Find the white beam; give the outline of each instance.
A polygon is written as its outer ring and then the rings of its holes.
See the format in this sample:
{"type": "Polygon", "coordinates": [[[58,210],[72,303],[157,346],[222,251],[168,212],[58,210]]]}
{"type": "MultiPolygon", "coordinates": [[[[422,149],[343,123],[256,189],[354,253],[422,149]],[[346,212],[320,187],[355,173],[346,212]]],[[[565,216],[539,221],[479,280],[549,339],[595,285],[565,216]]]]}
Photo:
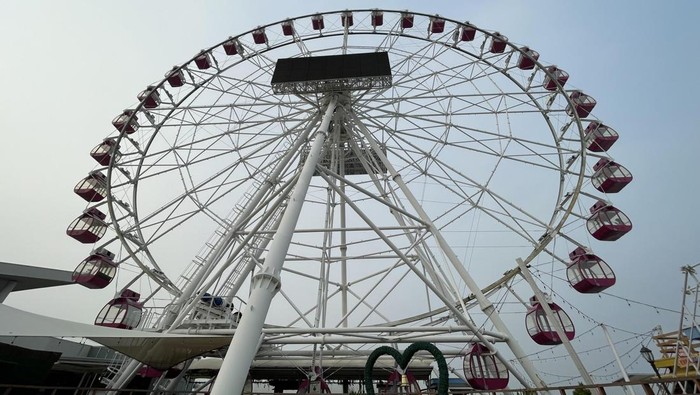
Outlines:
{"type": "Polygon", "coordinates": [[[281,286],[280,274],[308,189],[310,182],[320,158],[322,148],[328,134],[328,128],[337,104],[337,96],[332,96],[327,105],[321,125],[315,135],[311,149],[302,169],[277,232],[270,243],[270,250],[266,258],[262,269],[253,278],[250,297],[237,329],[237,333],[233,338],[212,391],[212,395],[238,394],[242,392],[252,362],[257,352],[259,341],[266,316],[273,298],[281,286]]]}

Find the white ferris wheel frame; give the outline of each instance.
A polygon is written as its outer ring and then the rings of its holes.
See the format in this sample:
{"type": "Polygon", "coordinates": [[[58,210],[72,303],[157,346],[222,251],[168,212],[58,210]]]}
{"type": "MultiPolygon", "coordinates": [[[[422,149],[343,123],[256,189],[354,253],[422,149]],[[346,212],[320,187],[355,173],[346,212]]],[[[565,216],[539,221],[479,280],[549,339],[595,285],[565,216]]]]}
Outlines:
{"type": "MultiPolygon", "coordinates": [[[[249,36],[261,30],[270,33],[280,22],[264,25],[201,51],[210,54],[215,72],[198,70],[192,66],[196,56],[176,68],[185,72],[188,82],[176,95],[164,79],[153,86],[167,95],[161,108],[149,110],[141,102],[131,115],[145,121],[140,131],[131,136],[123,132],[114,138],[115,145],[126,150],[107,167],[108,190],[106,203],[115,237],[100,244],[106,246],[119,242],[125,251],[119,263],[132,262],[143,272],[123,288],[130,286],[144,274],[160,287],[145,299],[149,300],[162,289],[173,295],[174,302],[162,312],[158,323],[160,330],[177,332],[199,301],[194,295],[214,285],[217,277],[225,273],[229,265],[215,265],[229,257],[248,251],[250,258],[241,267],[241,275],[266,266],[257,258],[267,247],[271,237],[254,238],[277,233],[289,204],[287,196],[298,186],[298,178],[289,178],[281,185],[275,185],[281,173],[289,173],[289,164],[299,160],[298,153],[312,136],[318,136],[317,124],[325,121],[329,127],[333,114],[323,116],[324,108],[307,97],[268,97],[269,86],[246,78],[264,69],[267,72],[275,61],[267,56],[280,48],[297,47],[299,56],[327,54],[312,46],[316,40],[337,37],[343,43],[334,50],[344,53],[359,49],[348,44],[354,37],[383,35],[385,51],[398,51],[418,68],[437,60],[424,54],[414,56],[394,46],[407,38],[438,51],[457,51],[482,70],[469,78],[490,80],[496,76],[507,78],[522,91],[463,94],[458,97],[478,99],[471,114],[526,113],[541,114],[554,143],[548,144],[511,135],[507,138],[531,150],[536,161],[524,156],[489,151],[488,145],[469,149],[480,154],[498,156],[500,160],[546,168],[561,177],[551,217],[545,221],[419,147],[409,146],[411,152],[421,152],[463,180],[445,179],[443,183],[470,183],[481,191],[464,197],[474,211],[483,195],[500,202],[504,214],[523,218],[522,222],[506,223],[499,217],[502,213],[484,210],[483,213],[529,242],[533,248],[517,266],[483,289],[477,284],[402,178],[402,171],[421,168],[421,163],[408,159],[399,170],[394,168],[387,156],[393,147],[382,147],[370,130],[389,126],[379,118],[361,118],[364,108],[354,105],[370,96],[387,120],[406,119],[407,114],[389,108],[399,102],[418,102],[424,97],[420,93],[393,98],[368,91],[358,97],[346,98],[338,107],[346,107],[347,118],[356,124],[358,134],[370,147],[375,156],[362,159],[363,148],[348,142],[365,169],[376,169],[379,164],[388,170],[389,177],[397,186],[384,190],[393,200],[388,200],[369,190],[368,187],[324,167],[311,166],[340,200],[340,224],[322,228],[295,229],[294,233],[339,233],[343,239],[349,232],[371,230],[390,247],[380,258],[398,260],[419,276],[434,295],[441,295],[445,306],[426,312],[427,315],[448,313],[460,323],[454,326],[417,327],[410,324],[426,315],[385,322],[385,326],[348,326],[345,318],[339,327],[326,327],[319,322],[319,313],[328,299],[319,291],[315,323],[307,320],[308,312],[280,293],[310,328],[264,329],[267,344],[357,344],[402,343],[417,340],[449,343],[469,340],[484,342],[525,387],[530,384],[490,342],[506,342],[533,383],[544,384],[487,296],[512,279],[542,252],[565,264],[565,259],[546,247],[556,236],[582,246],[560,230],[569,224],[586,178],[586,151],[580,117],[564,115],[565,107],[573,104],[560,85],[555,92],[544,91],[536,85],[537,78],[555,77],[536,59],[534,69],[523,79],[510,74],[515,71],[515,57],[523,54],[523,49],[507,42],[507,51],[491,55],[485,47],[496,33],[476,28],[482,52],[470,52],[455,37],[466,23],[440,17],[448,24],[444,34],[407,30],[398,27],[399,11],[383,10],[387,23],[367,29],[367,18],[375,10],[334,11],[288,19],[296,27],[293,37],[266,34],[267,43],[263,46],[253,43],[249,36]],[[280,139],[274,136],[256,141],[233,167],[245,164],[265,150],[267,144],[278,144],[274,151],[278,156],[277,166],[252,171],[265,179],[242,178],[213,187],[210,183],[222,174],[214,174],[199,184],[183,182],[187,190],[160,208],[139,217],[138,193],[140,181],[177,171],[183,179],[193,179],[188,166],[199,163],[198,154],[158,171],[160,157],[213,143],[222,136],[208,135],[159,151],[150,150],[167,121],[176,119],[180,126],[224,128],[233,122],[222,114],[234,104],[195,105],[197,97],[227,92],[242,83],[250,90],[237,89],[236,94],[249,101],[245,110],[254,115],[240,122],[238,132],[260,127],[258,116],[270,125],[282,125],[305,114],[294,141],[280,139]],[[190,218],[201,213],[231,232],[222,234],[186,281],[174,281],[166,276],[148,247],[190,218]],[[229,191],[244,185],[255,186],[233,217],[220,215],[203,204],[198,210],[148,223],[192,195],[214,189],[227,188],[229,191]],[[394,213],[397,223],[392,229],[374,224],[368,215],[362,229],[345,224],[345,212],[349,208],[361,215],[346,187],[382,203],[394,213]],[[464,295],[437,266],[431,268],[431,250],[421,247],[431,235],[471,294],[464,295]],[[340,19],[340,14],[351,12],[357,16],[354,27],[329,22],[321,33],[305,25],[313,15],[340,19]],[[467,311],[477,305],[498,329],[491,332],[475,327],[467,311]],[[225,64],[217,52],[224,42],[235,40],[241,53],[225,64]],[[409,239],[415,255],[410,257],[392,242],[396,236],[385,232],[399,232],[409,239]],[[258,66],[247,76],[232,77],[224,74],[240,65],[258,66]],[[537,239],[524,229],[523,223],[535,224],[545,231],[537,239]],[[556,151],[556,159],[540,155],[532,147],[556,151]],[[251,218],[260,218],[257,227],[242,230],[251,218]],[[492,103],[499,100],[516,104],[498,109],[492,103]],[[202,114],[200,121],[186,119],[186,112],[202,114]],[[150,236],[143,231],[147,227],[165,229],[150,236]],[[270,108],[281,107],[277,117],[269,115],[270,108]],[[447,334],[458,331],[472,336],[451,337],[447,334]],[[413,265],[420,260],[424,271],[413,265]],[[566,119],[555,125],[553,118],[566,119]],[[233,252],[230,249],[234,241],[238,243],[233,252]]],[[[363,295],[350,294],[346,283],[341,289],[343,315],[347,317],[349,297],[355,297],[363,303],[363,295]]],[[[435,16],[412,12],[420,29],[435,16]]],[[[230,282],[231,296],[244,285],[245,274],[230,282]]],[[[485,140],[488,135],[496,140],[504,136],[488,130],[472,130],[485,140]]],[[[421,76],[422,79],[439,78],[449,71],[444,68],[421,76]]],[[[387,182],[366,171],[377,191],[387,182]]],[[[430,119],[438,127],[456,127],[448,119],[440,123],[430,119]]],[[[231,330],[210,329],[199,333],[227,333],[231,330]]],[[[215,160],[226,152],[214,154],[200,161],[215,160]]],[[[282,256],[289,261],[306,259],[302,256],[282,256]]],[[[406,134],[395,141],[411,144],[406,134]]],[[[439,139],[430,137],[424,141],[439,145],[439,139]]],[[[326,201],[325,212],[332,212],[331,201],[326,201]]],[[[445,95],[432,97],[433,100],[451,99],[445,95]]],[[[258,344],[245,340],[254,346],[253,357],[258,344]]]]}

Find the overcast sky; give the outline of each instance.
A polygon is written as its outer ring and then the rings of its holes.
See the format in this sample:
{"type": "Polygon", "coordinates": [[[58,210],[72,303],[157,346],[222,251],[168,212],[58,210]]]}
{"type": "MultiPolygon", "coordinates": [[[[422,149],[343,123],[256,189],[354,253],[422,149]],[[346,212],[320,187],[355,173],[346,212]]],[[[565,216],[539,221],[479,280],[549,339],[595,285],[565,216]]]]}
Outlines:
{"type": "MultiPolygon", "coordinates": [[[[84,209],[85,203],[72,192],[73,185],[95,167],[88,151],[112,132],[111,119],[124,108],[134,107],[135,95],[173,66],[190,58],[192,54],[229,36],[291,16],[351,7],[364,8],[409,9],[468,21],[487,29],[500,31],[515,42],[538,50],[544,63],[554,63],[571,73],[570,84],[586,91],[598,100],[595,115],[616,129],[622,136],[610,154],[634,173],[635,181],[613,199],[616,206],[625,211],[634,223],[634,231],[617,242],[597,245],[596,250],[616,271],[619,283],[609,292],[624,298],[670,309],[680,308],[682,277],[679,267],[700,262],[699,162],[696,152],[700,145],[700,107],[697,99],[700,83],[697,73],[700,6],[696,1],[655,2],[619,1],[562,2],[558,1],[511,2],[495,1],[428,2],[424,1],[343,2],[301,1],[123,1],[115,2],[75,1],[4,1],[0,10],[0,87],[0,160],[3,188],[0,197],[0,261],[71,270],[86,256],[86,248],[65,235],[65,227],[84,209]]],[[[14,293],[6,300],[8,304],[43,314],[88,322],[109,298],[108,292],[75,288],[14,293]]],[[[576,306],[597,320],[638,333],[661,323],[668,331],[678,326],[678,316],[634,303],[629,306],[614,298],[593,298],[576,306]]]]}

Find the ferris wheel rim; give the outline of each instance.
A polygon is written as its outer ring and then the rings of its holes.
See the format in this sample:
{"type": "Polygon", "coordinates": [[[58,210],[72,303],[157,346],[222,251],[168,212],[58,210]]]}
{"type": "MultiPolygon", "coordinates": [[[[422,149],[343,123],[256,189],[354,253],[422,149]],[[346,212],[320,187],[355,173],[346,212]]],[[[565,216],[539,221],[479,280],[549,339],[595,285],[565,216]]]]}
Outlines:
{"type": "MultiPolygon", "coordinates": [[[[551,235],[556,235],[564,224],[567,218],[573,209],[576,201],[575,196],[569,203],[566,209],[560,212],[556,209],[553,211],[549,226],[552,230],[551,235]],[[564,212],[555,226],[551,226],[556,219],[558,213],[564,212]]],[[[136,251],[132,251],[128,244],[124,234],[119,230],[119,224],[116,220],[114,226],[118,236],[129,251],[136,262],[151,277],[158,282],[164,280],[159,276],[152,276],[152,272],[147,264],[141,264],[138,258],[136,258],[136,251]]],[[[575,195],[580,190],[584,180],[585,166],[585,160],[581,160],[579,173],[578,182],[575,188],[575,195]]],[[[576,114],[575,118],[581,138],[580,143],[581,143],[580,156],[585,157],[586,150],[583,147],[583,129],[579,118],[576,114]]],[[[551,237],[543,239],[544,243],[540,243],[540,247],[532,252],[530,256],[526,258],[526,263],[541,251],[551,239],[551,237]]],[[[108,192],[108,204],[111,217],[115,219],[112,194],[108,192]]],[[[432,40],[428,37],[404,35],[406,37],[439,44],[438,40],[432,40]]],[[[251,57],[260,55],[266,52],[276,49],[278,47],[268,47],[255,52],[251,57]]],[[[333,15],[348,11],[344,10],[342,11],[333,11],[318,13],[320,15],[333,15]]],[[[297,21],[318,14],[310,14],[308,15],[287,19],[293,21],[297,21]]],[[[545,73],[549,73],[545,67],[536,59],[537,68],[545,73]]],[[[132,200],[135,204],[138,200],[137,197],[138,183],[136,183],[134,189],[134,195],[132,200]]],[[[151,264],[157,264],[156,260],[151,256],[146,245],[143,251],[150,256],[151,264]]],[[[493,33],[475,26],[473,27],[492,38],[493,33]]],[[[521,51],[516,45],[509,41],[506,44],[514,51],[521,51]]],[[[111,178],[114,167],[114,163],[110,163],[108,170],[108,178],[111,178]]],[[[278,25],[285,21],[283,20],[261,26],[264,28],[278,25]]],[[[238,38],[254,32],[258,28],[250,30],[232,38],[238,38]]],[[[178,70],[182,69],[194,60],[196,56],[179,66],[178,70]]],[[[220,74],[230,68],[235,66],[235,63],[223,69],[217,71],[216,75],[220,74]]],[[[205,50],[210,51],[223,44],[227,39],[205,50]]],[[[134,112],[135,114],[142,109],[144,103],[139,103],[134,112]]],[[[136,229],[140,230],[138,218],[138,213],[135,216],[136,229]]],[[[464,23],[447,18],[440,17],[459,25],[464,23]]],[[[167,79],[162,79],[155,87],[162,87],[167,79]]],[[[118,142],[127,137],[125,133],[121,133],[118,138],[118,142]]],[[[431,15],[422,13],[412,12],[412,14],[430,17],[431,15]]],[[[193,94],[201,87],[197,85],[188,95],[193,94]]],[[[361,10],[350,10],[352,12],[374,11],[371,9],[361,10]]],[[[384,12],[402,13],[402,11],[384,10],[380,10],[384,12]]],[[[293,44],[295,40],[291,40],[284,44],[284,46],[293,44]]],[[[560,197],[563,193],[562,185],[560,182],[560,197]]],[[[559,87],[557,93],[563,93],[562,87],[559,87]]],[[[507,72],[501,71],[503,75],[510,77],[507,72]]],[[[570,100],[567,95],[561,94],[566,100],[570,100]]],[[[157,128],[152,135],[159,133],[157,128]]],[[[554,128],[550,127],[550,131],[554,132],[554,128]]],[[[111,188],[111,183],[109,183],[107,188],[111,188]]],[[[478,60],[483,61],[483,59],[477,57],[478,60]]],[[[173,111],[177,108],[173,106],[173,111]]],[[[155,269],[160,269],[156,265],[155,269]]],[[[324,38],[329,36],[317,37],[324,38]]],[[[185,98],[180,102],[184,102],[185,98]]],[[[135,207],[134,211],[137,212],[135,207]]]]}

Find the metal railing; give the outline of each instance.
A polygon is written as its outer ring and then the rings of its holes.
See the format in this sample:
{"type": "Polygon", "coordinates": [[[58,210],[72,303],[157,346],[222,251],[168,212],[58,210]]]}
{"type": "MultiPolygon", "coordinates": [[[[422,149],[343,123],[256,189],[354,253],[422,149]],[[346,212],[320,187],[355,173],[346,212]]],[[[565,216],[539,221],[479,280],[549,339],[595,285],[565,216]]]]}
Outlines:
{"type": "MultiPolygon", "coordinates": [[[[604,395],[615,393],[642,394],[647,395],[683,393],[681,387],[690,393],[700,393],[700,376],[684,378],[680,381],[676,379],[657,379],[640,381],[618,382],[590,385],[577,385],[535,388],[527,390],[521,389],[494,390],[450,389],[450,394],[508,394],[515,395],[556,394],[564,395],[569,394],[574,394],[574,391],[587,389],[592,394],[604,395]]],[[[9,385],[0,384],[0,395],[37,394],[105,394],[106,388],[90,387],[67,387],[45,386],[9,385]]],[[[140,389],[120,389],[119,395],[131,394],[135,395],[140,394],[165,394],[164,390],[140,389]]],[[[196,391],[192,390],[185,391],[179,390],[166,392],[168,394],[181,394],[204,395],[209,394],[209,389],[196,391]]],[[[270,395],[271,392],[245,392],[241,395],[270,395]]],[[[429,389],[421,392],[426,395],[435,395],[437,391],[429,389]]],[[[358,393],[334,393],[328,395],[358,395],[358,393]]]]}

